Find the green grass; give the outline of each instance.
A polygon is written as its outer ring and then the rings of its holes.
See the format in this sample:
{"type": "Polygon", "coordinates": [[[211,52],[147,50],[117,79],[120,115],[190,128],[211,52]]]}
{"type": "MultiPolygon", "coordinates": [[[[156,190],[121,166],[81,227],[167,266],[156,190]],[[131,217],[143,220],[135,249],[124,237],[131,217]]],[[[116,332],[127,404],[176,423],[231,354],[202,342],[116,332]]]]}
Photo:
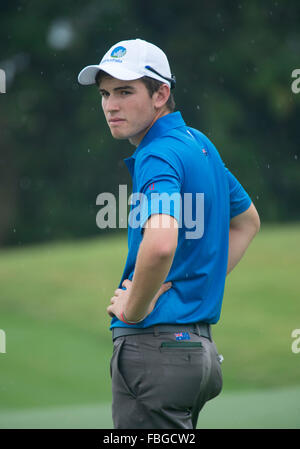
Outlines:
{"type": "Polygon", "coordinates": [[[245,257],[227,279],[221,319],[214,329],[214,336],[219,350],[224,356],[224,368],[225,384],[228,389],[248,389],[300,385],[300,356],[291,352],[292,341],[291,336],[292,330],[300,328],[300,303],[299,299],[300,283],[299,271],[300,263],[300,226],[290,226],[262,228],[260,232],[251,244],[245,257]]]}
{"type": "MultiPolygon", "coordinates": [[[[223,393],[212,401],[207,402],[199,416],[197,428],[204,429],[300,429],[300,387],[291,388],[260,390],[256,392],[249,392],[243,393],[237,392],[223,393]]],[[[57,407],[51,406],[44,408],[32,408],[24,410],[18,410],[0,411],[0,428],[11,429],[17,428],[54,429],[64,428],[73,429],[113,429],[110,403],[79,405],[57,407]]]]}
{"type": "MultiPolygon", "coordinates": [[[[127,236],[123,234],[79,241],[3,250],[0,255],[0,328],[6,331],[6,354],[0,354],[0,417],[10,413],[21,413],[30,410],[43,410],[74,405],[77,411],[82,407],[100,407],[111,402],[109,363],[112,350],[111,335],[109,329],[110,319],[105,310],[121,277],[127,254],[127,236]]],[[[300,255],[299,251],[300,225],[263,227],[251,245],[245,257],[229,276],[226,285],[221,320],[212,330],[219,352],[223,354],[224,394],[257,394],[269,390],[300,386],[300,354],[293,354],[291,350],[291,331],[300,327],[299,277],[300,255]]]]}

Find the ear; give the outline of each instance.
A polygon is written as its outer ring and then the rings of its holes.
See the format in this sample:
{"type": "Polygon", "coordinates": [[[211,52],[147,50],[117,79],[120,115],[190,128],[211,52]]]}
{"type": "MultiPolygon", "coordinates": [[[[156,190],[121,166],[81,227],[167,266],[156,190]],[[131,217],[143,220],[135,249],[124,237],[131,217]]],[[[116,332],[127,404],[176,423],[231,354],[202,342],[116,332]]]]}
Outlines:
{"type": "Polygon", "coordinates": [[[155,108],[160,109],[165,105],[169,98],[170,94],[170,89],[168,85],[166,84],[162,84],[159,88],[153,95],[154,102],[154,106],[155,108]]]}

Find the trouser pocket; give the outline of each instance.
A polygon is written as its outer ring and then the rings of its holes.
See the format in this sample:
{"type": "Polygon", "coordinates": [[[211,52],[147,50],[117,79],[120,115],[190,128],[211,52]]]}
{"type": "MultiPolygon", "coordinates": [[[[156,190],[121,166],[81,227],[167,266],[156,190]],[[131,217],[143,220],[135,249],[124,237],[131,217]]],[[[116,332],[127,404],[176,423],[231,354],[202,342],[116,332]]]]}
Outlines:
{"type": "Polygon", "coordinates": [[[124,395],[128,394],[135,399],[141,391],[144,374],[144,360],[138,344],[127,337],[120,337],[123,339],[118,344],[114,352],[111,365],[112,365],[112,385],[113,391],[116,395],[120,394],[124,395]]]}
{"type": "Polygon", "coordinates": [[[200,388],[203,376],[203,370],[205,366],[206,358],[206,351],[200,341],[165,341],[160,341],[159,348],[159,360],[157,360],[157,369],[156,369],[160,387],[160,393],[158,397],[159,405],[162,409],[168,409],[180,411],[187,416],[193,405],[194,399],[200,388]]]}
{"type": "Polygon", "coordinates": [[[169,342],[162,342],[160,347],[161,349],[166,348],[174,348],[179,349],[183,348],[187,349],[196,348],[200,348],[202,347],[202,343],[200,342],[191,342],[177,341],[173,342],[167,341],[169,342]]]}

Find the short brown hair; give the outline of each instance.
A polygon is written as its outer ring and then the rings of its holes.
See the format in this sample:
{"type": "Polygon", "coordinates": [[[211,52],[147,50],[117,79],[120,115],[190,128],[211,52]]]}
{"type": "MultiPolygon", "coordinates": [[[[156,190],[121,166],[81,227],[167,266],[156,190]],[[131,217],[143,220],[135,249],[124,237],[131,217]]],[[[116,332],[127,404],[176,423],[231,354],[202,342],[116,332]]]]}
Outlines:
{"type": "MultiPolygon", "coordinates": [[[[143,82],[143,83],[147,89],[149,94],[150,98],[152,98],[153,94],[158,91],[159,87],[164,83],[150,77],[145,76],[139,79],[143,82]]],[[[174,112],[175,108],[175,103],[174,96],[172,92],[170,92],[170,94],[169,98],[166,103],[166,106],[170,112],[174,112]]],[[[110,75],[105,72],[101,70],[99,70],[96,75],[95,80],[96,83],[99,88],[99,86],[102,78],[105,77],[110,77],[110,75]]]]}
{"type": "MultiPolygon", "coordinates": [[[[150,97],[152,97],[154,93],[158,91],[159,87],[164,83],[150,77],[145,76],[141,78],[140,79],[146,87],[149,93],[150,97]]],[[[174,96],[172,92],[170,92],[170,95],[166,103],[166,106],[170,112],[174,112],[175,108],[175,103],[174,96]]]]}

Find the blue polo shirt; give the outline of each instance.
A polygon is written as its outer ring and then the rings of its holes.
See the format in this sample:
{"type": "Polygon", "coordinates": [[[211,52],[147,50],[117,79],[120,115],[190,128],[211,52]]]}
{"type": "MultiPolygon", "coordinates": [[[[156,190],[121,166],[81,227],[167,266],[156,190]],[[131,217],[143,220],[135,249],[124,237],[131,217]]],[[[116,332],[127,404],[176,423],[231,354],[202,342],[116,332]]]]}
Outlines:
{"type": "Polygon", "coordinates": [[[132,156],[124,160],[132,177],[132,198],[128,223],[128,255],[119,288],[124,288],[121,283],[126,279],[132,280],[139,246],[143,237],[143,227],[151,214],[166,213],[176,218],[179,224],[178,235],[178,243],[173,262],[165,282],[171,281],[173,287],[159,297],[154,309],[143,321],[135,325],[127,325],[113,316],[110,327],[137,327],[142,328],[161,323],[192,323],[201,321],[214,324],[219,320],[223,298],[228,259],[229,224],[231,218],[247,210],[251,204],[251,199],[239,182],[225,166],[217,150],[210,140],[201,132],[186,125],[179,111],[165,115],[157,120],[149,130],[132,156]]]}

